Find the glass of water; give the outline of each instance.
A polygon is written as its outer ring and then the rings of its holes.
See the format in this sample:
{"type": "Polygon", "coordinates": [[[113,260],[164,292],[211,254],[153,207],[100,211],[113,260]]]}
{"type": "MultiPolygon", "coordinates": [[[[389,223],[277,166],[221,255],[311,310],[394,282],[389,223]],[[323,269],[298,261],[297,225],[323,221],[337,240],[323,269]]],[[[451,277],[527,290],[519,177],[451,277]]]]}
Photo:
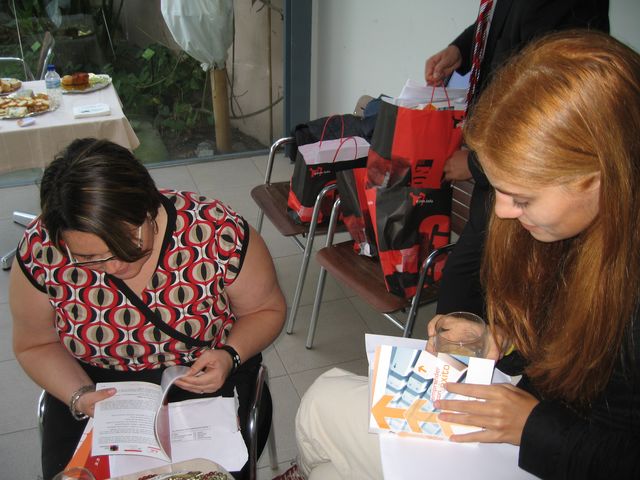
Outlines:
{"type": "Polygon", "coordinates": [[[474,357],[484,357],[488,349],[488,339],[489,331],[485,321],[479,316],[469,312],[454,312],[441,316],[437,321],[435,327],[436,332],[434,345],[436,352],[474,357]]]}

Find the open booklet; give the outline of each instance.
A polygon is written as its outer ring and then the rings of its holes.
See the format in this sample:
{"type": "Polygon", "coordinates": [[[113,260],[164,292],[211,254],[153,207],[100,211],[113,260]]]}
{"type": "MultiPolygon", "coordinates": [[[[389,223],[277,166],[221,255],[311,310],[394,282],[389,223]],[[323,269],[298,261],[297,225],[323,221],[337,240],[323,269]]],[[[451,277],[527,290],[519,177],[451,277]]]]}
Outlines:
{"type": "Polygon", "coordinates": [[[117,388],[115,395],[96,404],[94,418],[89,422],[70,465],[78,466],[105,465],[98,460],[107,457],[111,477],[121,475],[195,458],[202,458],[218,463],[231,472],[239,470],[247,460],[248,453],[238,425],[238,396],[231,397],[200,398],[178,402],[167,403],[167,394],[177,379],[187,374],[189,367],[175,366],[166,369],[163,373],[160,385],[146,382],[109,382],[96,384],[98,389],[117,388]],[[91,446],[89,453],[88,442],[91,446]]]}
{"type": "Polygon", "coordinates": [[[455,399],[466,399],[467,397],[447,392],[444,384],[448,382],[460,382],[476,384],[491,384],[495,361],[487,359],[439,353],[437,357],[420,348],[386,345],[378,345],[375,349],[375,354],[372,371],[370,375],[370,404],[369,432],[390,432],[439,438],[447,438],[453,434],[467,433],[478,428],[441,421],[438,417],[438,412],[433,403],[440,398],[455,399]]]}

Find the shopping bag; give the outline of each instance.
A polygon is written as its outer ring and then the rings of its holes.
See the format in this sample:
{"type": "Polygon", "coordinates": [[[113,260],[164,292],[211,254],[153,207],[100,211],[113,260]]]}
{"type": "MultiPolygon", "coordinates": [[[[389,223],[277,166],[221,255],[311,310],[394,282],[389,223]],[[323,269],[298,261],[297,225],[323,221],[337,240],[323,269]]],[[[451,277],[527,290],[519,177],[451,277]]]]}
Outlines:
{"type": "MultiPolygon", "coordinates": [[[[288,214],[298,223],[302,224],[311,222],[314,205],[318,195],[325,186],[335,184],[336,180],[335,174],[336,170],[363,167],[366,163],[368,155],[369,143],[362,137],[353,136],[345,138],[341,135],[339,139],[326,140],[323,133],[319,142],[298,146],[294,168],[290,184],[290,191],[288,197],[288,214]]],[[[328,216],[335,197],[335,190],[326,195],[322,202],[318,222],[323,222],[328,216]]],[[[325,127],[332,118],[328,117],[325,123],[325,127]]]]}
{"type": "Polygon", "coordinates": [[[430,107],[420,110],[401,107],[382,101],[378,114],[372,138],[367,165],[368,173],[368,186],[379,186],[390,187],[396,185],[424,188],[439,188],[442,180],[445,161],[462,145],[462,122],[465,112],[448,108],[439,110],[430,107]]]}
{"type": "MultiPolygon", "coordinates": [[[[452,190],[450,186],[434,189],[409,187],[400,185],[389,187],[372,187],[366,189],[367,204],[372,221],[380,260],[387,288],[391,293],[408,298],[414,297],[422,262],[430,252],[449,243],[450,233],[450,217],[452,197],[452,190]]],[[[439,279],[444,265],[444,259],[440,259],[427,273],[427,280],[435,281],[439,279]]]]}
{"type": "Polygon", "coordinates": [[[365,190],[367,171],[364,167],[336,171],[337,190],[341,200],[341,204],[342,220],[351,236],[354,241],[354,249],[358,254],[373,257],[376,255],[375,235],[373,229],[367,206],[365,190]]]}

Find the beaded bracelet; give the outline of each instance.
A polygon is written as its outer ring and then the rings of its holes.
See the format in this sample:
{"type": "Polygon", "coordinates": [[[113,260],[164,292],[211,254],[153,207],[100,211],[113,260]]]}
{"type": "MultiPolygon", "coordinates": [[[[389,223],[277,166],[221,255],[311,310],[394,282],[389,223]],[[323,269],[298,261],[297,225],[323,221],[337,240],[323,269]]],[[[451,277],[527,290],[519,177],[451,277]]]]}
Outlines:
{"type": "Polygon", "coordinates": [[[69,408],[72,416],[75,420],[82,421],[90,417],[77,409],[77,403],[82,395],[89,392],[94,392],[96,388],[92,383],[91,385],[85,385],[81,387],[73,393],[70,399],[69,404],[69,408]]]}

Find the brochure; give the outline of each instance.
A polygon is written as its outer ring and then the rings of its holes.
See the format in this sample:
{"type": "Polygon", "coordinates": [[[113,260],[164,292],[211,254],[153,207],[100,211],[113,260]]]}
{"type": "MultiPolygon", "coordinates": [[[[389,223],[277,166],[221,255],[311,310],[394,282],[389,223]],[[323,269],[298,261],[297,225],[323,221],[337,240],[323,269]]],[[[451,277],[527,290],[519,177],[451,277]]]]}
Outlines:
{"type": "Polygon", "coordinates": [[[114,396],[97,403],[93,420],[88,423],[70,466],[104,466],[106,458],[111,476],[122,475],[195,458],[202,458],[218,463],[231,472],[238,470],[246,463],[248,453],[238,425],[238,404],[237,395],[232,398],[220,397],[195,399],[179,402],[167,403],[167,394],[176,380],[188,372],[188,367],[176,366],[167,368],[163,373],[160,385],[144,382],[120,382],[98,383],[97,389],[116,387],[117,392],[114,396]]]}
{"type": "Polygon", "coordinates": [[[378,345],[375,350],[373,369],[370,375],[370,409],[369,430],[376,433],[389,432],[443,439],[459,433],[467,433],[478,429],[473,427],[445,422],[438,419],[439,410],[434,407],[434,402],[439,399],[467,399],[467,397],[447,392],[444,386],[447,382],[460,382],[478,384],[491,384],[495,361],[487,359],[439,353],[436,357],[424,349],[387,345],[378,345]]]}

